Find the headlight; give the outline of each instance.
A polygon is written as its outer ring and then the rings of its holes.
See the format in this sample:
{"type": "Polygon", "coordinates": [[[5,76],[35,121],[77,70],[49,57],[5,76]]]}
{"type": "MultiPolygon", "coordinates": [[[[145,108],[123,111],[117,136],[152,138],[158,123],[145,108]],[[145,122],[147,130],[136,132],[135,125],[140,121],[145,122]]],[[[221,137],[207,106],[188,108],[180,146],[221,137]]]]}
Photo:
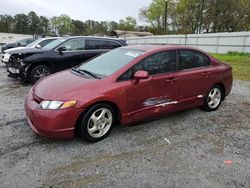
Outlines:
{"type": "Polygon", "coordinates": [[[59,101],[47,101],[46,100],[42,101],[39,105],[39,108],[44,109],[63,109],[71,107],[75,105],[77,101],[65,101],[67,102],[59,101]]]}

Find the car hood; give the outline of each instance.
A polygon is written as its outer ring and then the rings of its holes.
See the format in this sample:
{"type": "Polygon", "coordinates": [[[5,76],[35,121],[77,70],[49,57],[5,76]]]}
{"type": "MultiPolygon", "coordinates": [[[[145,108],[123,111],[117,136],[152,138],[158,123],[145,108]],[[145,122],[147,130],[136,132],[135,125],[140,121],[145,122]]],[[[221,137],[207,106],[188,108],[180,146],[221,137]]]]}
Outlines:
{"type": "Polygon", "coordinates": [[[11,51],[11,54],[35,54],[42,53],[48,50],[44,50],[36,48],[26,48],[26,47],[22,49],[19,49],[11,51]]]}
{"type": "Polygon", "coordinates": [[[78,75],[74,73],[70,70],[66,70],[49,76],[39,81],[38,82],[33,88],[33,93],[38,97],[43,100],[63,100],[61,101],[70,100],[79,100],[80,97],[82,99],[87,97],[87,95],[94,95],[98,90],[98,85],[100,85],[102,81],[103,80],[97,79],[89,78],[78,75]]]}
{"type": "Polygon", "coordinates": [[[4,53],[13,53],[11,52],[17,50],[21,50],[27,47],[14,47],[16,48],[12,48],[4,51],[6,52],[4,53]]]}

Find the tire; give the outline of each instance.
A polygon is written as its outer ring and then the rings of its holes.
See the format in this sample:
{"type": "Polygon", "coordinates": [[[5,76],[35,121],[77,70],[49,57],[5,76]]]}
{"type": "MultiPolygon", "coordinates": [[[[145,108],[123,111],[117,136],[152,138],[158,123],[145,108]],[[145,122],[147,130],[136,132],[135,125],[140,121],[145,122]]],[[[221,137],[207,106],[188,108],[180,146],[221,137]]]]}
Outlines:
{"type": "Polygon", "coordinates": [[[34,67],[33,67],[30,73],[30,80],[33,84],[37,82],[40,79],[51,74],[51,70],[48,66],[42,65],[38,65],[34,67]]]}
{"type": "Polygon", "coordinates": [[[81,138],[86,141],[91,142],[96,142],[101,140],[108,136],[112,129],[114,125],[115,120],[114,115],[115,114],[113,108],[109,105],[104,103],[100,103],[93,106],[84,114],[80,122],[80,124],[78,128],[78,133],[81,138]]]}
{"type": "Polygon", "coordinates": [[[220,105],[224,95],[224,93],[222,89],[219,85],[216,85],[211,89],[210,90],[204,101],[204,105],[202,107],[203,110],[210,112],[210,111],[214,111],[218,109],[220,105]]]}

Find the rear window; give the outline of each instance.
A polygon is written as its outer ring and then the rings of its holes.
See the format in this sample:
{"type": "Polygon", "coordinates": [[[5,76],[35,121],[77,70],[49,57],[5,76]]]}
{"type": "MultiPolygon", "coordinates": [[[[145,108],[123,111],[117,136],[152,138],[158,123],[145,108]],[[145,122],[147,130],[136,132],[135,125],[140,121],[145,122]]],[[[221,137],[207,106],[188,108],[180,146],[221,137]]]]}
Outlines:
{"type": "Polygon", "coordinates": [[[194,68],[207,66],[210,65],[210,59],[205,55],[200,52],[192,50],[180,50],[180,68],[181,70],[190,69],[194,68]]]}
{"type": "Polygon", "coordinates": [[[114,41],[102,40],[86,39],[86,48],[87,50],[102,49],[113,49],[119,47],[120,47],[122,46],[118,43],[114,41]]]}

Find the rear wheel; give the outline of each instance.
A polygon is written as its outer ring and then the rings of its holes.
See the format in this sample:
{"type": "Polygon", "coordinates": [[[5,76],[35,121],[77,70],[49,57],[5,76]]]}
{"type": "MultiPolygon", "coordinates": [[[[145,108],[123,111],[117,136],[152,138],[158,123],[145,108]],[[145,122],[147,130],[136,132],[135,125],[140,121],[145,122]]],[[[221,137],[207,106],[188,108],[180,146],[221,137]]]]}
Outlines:
{"type": "Polygon", "coordinates": [[[111,131],[113,127],[114,121],[114,113],[113,109],[110,105],[102,103],[101,104],[97,104],[90,108],[83,117],[81,121],[80,126],[78,130],[79,136],[83,139],[87,141],[94,142],[96,142],[101,140],[108,136],[108,135],[111,131]]]}
{"type": "Polygon", "coordinates": [[[52,73],[51,72],[51,71],[49,67],[44,65],[40,65],[33,67],[30,73],[30,79],[33,84],[37,82],[40,79],[52,73]]]}
{"type": "Polygon", "coordinates": [[[206,111],[213,111],[217,110],[221,103],[223,96],[223,91],[219,85],[215,85],[209,92],[206,98],[205,99],[204,104],[202,108],[203,109],[206,111]]]}

